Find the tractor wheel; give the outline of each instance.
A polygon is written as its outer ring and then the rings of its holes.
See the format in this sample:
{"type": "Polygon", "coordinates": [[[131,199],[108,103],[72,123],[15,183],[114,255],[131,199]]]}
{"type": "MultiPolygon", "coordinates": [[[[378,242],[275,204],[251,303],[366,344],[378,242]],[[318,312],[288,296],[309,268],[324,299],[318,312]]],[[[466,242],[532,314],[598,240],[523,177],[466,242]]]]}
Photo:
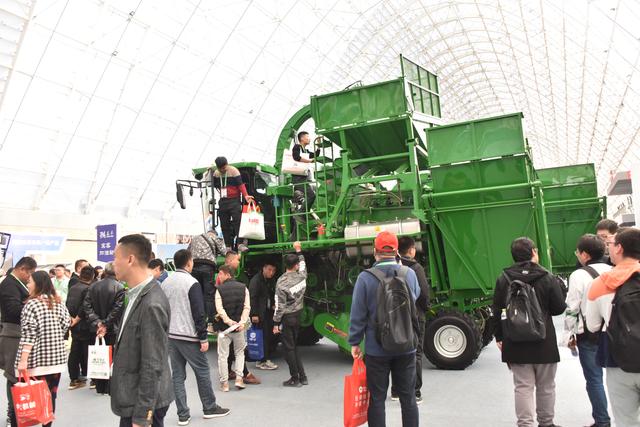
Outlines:
{"type": "Polygon", "coordinates": [[[482,334],[482,343],[483,347],[485,347],[490,344],[493,340],[494,336],[495,328],[496,325],[490,319],[485,322],[485,325],[482,334]]]}
{"type": "Polygon", "coordinates": [[[482,331],[482,344],[483,348],[490,344],[493,339],[493,335],[495,331],[495,324],[492,318],[492,310],[490,306],[487,306],[480,308],[476,311],[482,331]]]}
{"type": "Polygon", "coordinates": [[[300,329],[297,344],[303,346],[310,346],[318,343],[322,337],[315,329],[312,324],[311,326],[305,327],[300,329]]]}
{"type": "Polygon", "coordinates": [[[439,369],[462,370],[471,365],[478,356],[482,348],[482,335],[474,319],[468,314],[454,310],[442,310],[427,324],[425,333],[424,352],[428,360],[439,369]]]}

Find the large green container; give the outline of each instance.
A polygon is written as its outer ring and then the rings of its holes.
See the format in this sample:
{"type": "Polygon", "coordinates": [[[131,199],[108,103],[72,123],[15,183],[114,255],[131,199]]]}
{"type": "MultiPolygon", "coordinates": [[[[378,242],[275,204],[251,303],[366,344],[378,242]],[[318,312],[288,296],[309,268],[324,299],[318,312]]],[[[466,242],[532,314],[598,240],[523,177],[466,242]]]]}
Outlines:
{"type": "Polygon", "coordinates": [[[587,233],[595,234],[595,225],[604,215],[604,199],[598,198],[595,169],[593,164],[576,165],[542,169],[537,171],[539,177],[542,182],[553,266],[556,273],[568,273],[575,269],[577,260],[575,256],[576,244],[580,237],[587,233]]]}
{"type": "Polygon", "coordinates": [[[443,237],[446,266],[451,290],[482,290],[488,294],[494,288],[495,282],[502,269],[513,263],[510,252],[510,245],[514,238],[525,236],[535,239],[542,231],[537,227],[536,208],[533,200],[494,207],[479,207],[462,210],[438,210],[435,218],[436,224],[443,237]]]}
{"type": "Polygon", "coordinates": [[[430,128],[426,130],[429,158],[429,162],[431,166],[485,159],[527,153],[528,149],[522,126],[522,113],[500,116],[430,128]]]}
{"type": "Polygon", "coordinates": [[[432,186],[435,194],[438,194],[436,206],[440,207],[451,206],[476,205],[482,203],[491,203],[531,197],[531,189],[528,184],[533,180],[533,169],[527,154],[481,161],[473,161],[461,164],[437,166],[431,169],[432,186]]]}
{"type": "Polygon", "coordinates": [[[538,176],[543,185],[545,202],[568,201],[573,201],[577,199],[597,198],[597,184],[594,164],[582,164],[580,165],[575,165],[541,169],[537,169],[538,176]]]}
{"type": "Polygon", "coordinates": [[[548,264],[547,239],[539,187],[535,187],[536,177],[528,153],[527,145],[522,129],[522,114],[514,114],[426,129],[433,190],[431,198],[433,221],[442,236],[450,290],[481,290],[489,295],[501,270],[512,263],[509,244],[517,237],[526,236],[535,240],[542,252],[541,261],[548,264]]]}
{"type": "MultiPolygon", "coordinates": [[[[353,160],[407,153],[407,141],[420,134],[418,127],[412,120],[413,108],[408,102],[408,86],[404,78],[393,80],[371,85],[355,87],[349,90],[312,97],[310,107],[316,127],[316,133],[324,135],[342,148],[349,150],[349,158],[353,160]]],[[[393,159],[380,159],[375,165],[377,169],[385,171],[393,170],[401,164],[406,163],[407,159],[395,158],[393,159]]],[[[424,144],[419,137],[418,142],[425,149],[424,144]]]]}

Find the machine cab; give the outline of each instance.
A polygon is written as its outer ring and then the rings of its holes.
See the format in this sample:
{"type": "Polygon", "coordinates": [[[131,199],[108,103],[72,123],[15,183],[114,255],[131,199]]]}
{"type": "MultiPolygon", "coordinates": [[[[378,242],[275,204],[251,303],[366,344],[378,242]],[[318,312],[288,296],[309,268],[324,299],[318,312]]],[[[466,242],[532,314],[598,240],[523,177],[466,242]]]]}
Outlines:
{"type": "MultiPolygon", "coordinates": [[[[232,163],[240,172],[249,195],[253,196],[256,203],[259,207],[264,216],[265,224],[265,240],[259,242],[250,240],[248,244],[271,243],[276,242],[276,224],[275,209],[272,196],[267,194],[267,188],[277,185],[277,178],[276,169],[271,166],[252,162],[245,163],[232,163]]],[[[193,169],[194,180],[176,180],[176,198],[182,209],[186,209],[185,189],[191,197],[198,191],[202,207],[204,229],[211,227],[218,230],[219,222],[217,214],[217,203],[220,197],[219,189],[220,183],[213,179],[213,174],[216,169],[215,164],[214,166],[193,169]]]]}

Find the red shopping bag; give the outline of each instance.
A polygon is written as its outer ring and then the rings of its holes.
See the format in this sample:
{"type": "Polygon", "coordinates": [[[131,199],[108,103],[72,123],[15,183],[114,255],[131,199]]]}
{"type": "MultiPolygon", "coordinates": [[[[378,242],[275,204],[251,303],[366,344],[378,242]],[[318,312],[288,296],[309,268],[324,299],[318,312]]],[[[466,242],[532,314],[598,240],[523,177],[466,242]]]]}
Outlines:
{"type": "Polygon", "coordinates": [[[369,405],[369,400],[370,394],[367,386],[366,373],[366,368],[364,362],[359,359],[355,359],[352,370],[352,374],[344,377],[344,427],[357,427],[367,422],[367,413],[369,405]]]}
{"type": "Polygon", "coordinates": [[[22,375],[21,375],[18,382],[11,389],[12,396],[18,427],[23,427],[49,423],[54,420],[54,418],[51,395],[46,381],[27,378],[24,382],[20,382],[22,375]]]}

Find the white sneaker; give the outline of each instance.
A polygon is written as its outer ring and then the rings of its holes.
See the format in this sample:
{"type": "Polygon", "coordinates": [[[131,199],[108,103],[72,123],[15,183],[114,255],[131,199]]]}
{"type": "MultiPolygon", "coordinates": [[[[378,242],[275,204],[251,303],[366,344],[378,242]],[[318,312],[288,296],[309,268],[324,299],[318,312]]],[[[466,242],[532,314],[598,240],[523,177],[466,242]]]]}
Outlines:
{"type": "Polygon", "coordinates": [[[264,363],[265,369],[270,370],[274,370],[278,368],[278,365],[269,360],[268,360],[264,363]]]}
{"type": "Polygon", "coordinates": [[[268,360],[264,362],[257,362],[256,364],[256,368],[263,370],[274,370],[278,368],[278,365],[275,364],[269,360],[268,360]]]}

